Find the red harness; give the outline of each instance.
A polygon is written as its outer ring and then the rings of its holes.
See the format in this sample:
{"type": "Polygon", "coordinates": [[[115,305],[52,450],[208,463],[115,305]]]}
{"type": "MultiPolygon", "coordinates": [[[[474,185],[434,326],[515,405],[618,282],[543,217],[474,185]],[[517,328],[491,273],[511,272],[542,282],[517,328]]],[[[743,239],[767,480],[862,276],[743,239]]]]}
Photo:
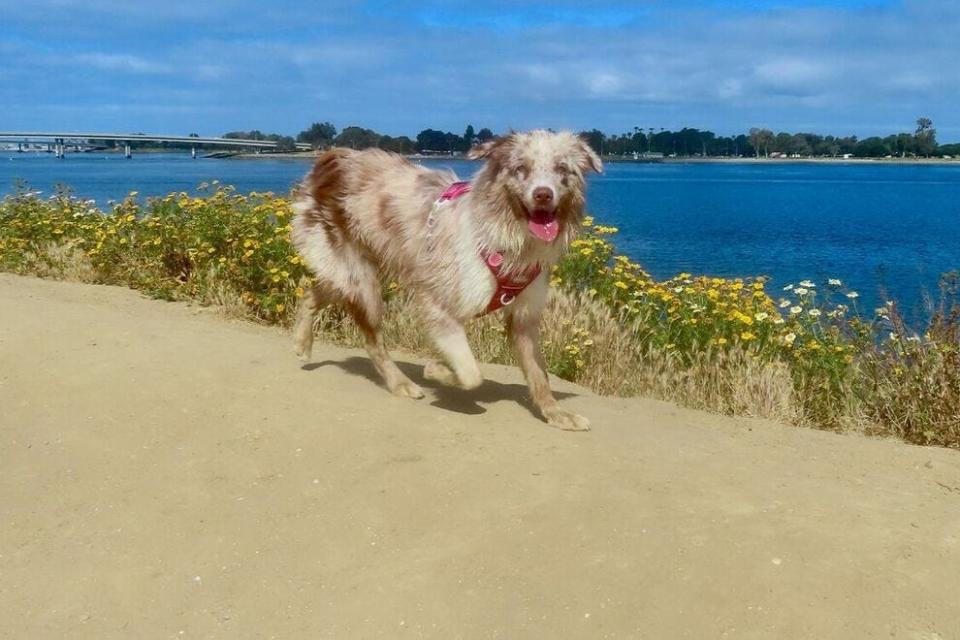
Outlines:
{"type": "MultiPolygon", "coordinates": [[[[537,264],[518,275],[511,277],[501,273],[504,258],[501,252],[488,253],[481,251],[480,255],[496,280],[497,287],[490,301],[482,315],[495,311],[512,303],[518,295],[538,277],[541,272],[541,266],[537,264]]],[[[457,199],[471,190],[471,183],[464,181],[452,183],[440,196],[437,200],[437,204],[457,199]]]]}

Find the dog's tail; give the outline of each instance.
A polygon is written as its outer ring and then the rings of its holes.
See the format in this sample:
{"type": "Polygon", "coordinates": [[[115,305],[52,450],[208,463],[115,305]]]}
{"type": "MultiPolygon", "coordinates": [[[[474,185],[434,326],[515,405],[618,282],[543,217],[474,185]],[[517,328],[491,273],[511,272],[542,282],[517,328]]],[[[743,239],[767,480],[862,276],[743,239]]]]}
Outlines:
{"type": "Polygon", "coordinates": [[[298,189],[293,207],[295,212],[293,223],[292,239],[295,246],[302,251],[307,236],[319,228],[326,234],[329,243],[336,246],[346,241],[347,219],[343,204],[345,190],[343,162],[354,152],[348,149],[335,148],[324,152],[318,159],[298,189]]]}

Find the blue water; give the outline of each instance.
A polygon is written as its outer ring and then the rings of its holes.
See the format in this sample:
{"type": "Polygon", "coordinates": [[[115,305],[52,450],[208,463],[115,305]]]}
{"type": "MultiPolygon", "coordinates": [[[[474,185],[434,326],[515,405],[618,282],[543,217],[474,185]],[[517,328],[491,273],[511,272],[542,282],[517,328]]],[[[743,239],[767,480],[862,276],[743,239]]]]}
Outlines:
{"type": "MultiPolygon", "coordinates": [[[[922,317],[924,293],[935,293],[939,274],[960,267],[960,166],[927,165],[803,164],[607,164],[605,175],[590,178],[588,208],[600,222],[620,227],[616,245],[660,279],[684,272],[722,276],[770,275],[776,287],[808,278],[822,284],[828,278],[838,278],[861,294],[861,305],[870,309],[883,299],[896,298],[911,317],[922,317]]],[[[0,195],[11,190],[16,179],[26,180],[31,188],[50,193],[58,183],[69,185],[77,196],[94,199],[102,206],[135,190],[145,197],[192,189],[202,182],[216,180],[243,190],[287,192],[310,167],[305,160],[265,159],[192,159],[186,154],[140,154],[129,160],[114,154],[70,154],[61,161],[48,154],[0,154],[0,195]]],[[[450,167],[466,178],[477,166],[469,161],[431,160],[424,164],[450,167]]]]}

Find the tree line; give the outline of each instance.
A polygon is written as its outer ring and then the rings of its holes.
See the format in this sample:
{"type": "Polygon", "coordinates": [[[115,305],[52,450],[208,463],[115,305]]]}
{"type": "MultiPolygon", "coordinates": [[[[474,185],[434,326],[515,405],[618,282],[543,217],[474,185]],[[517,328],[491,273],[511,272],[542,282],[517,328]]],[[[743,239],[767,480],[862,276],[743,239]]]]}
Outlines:
{"type": "Polygon", "coordinates": [[[349,126],[338,133],[336,127],[329,122],[314,123],[308,128],[297,135],[296,142],[309,143],[315,148],[325,148],[331,146],[336,146],[360,149],[375,147],[404,154],[423,153],[433,153],[444,154],[465,153],[472,146],[492,139],[495,134],[488,128],[482,128],[477,132],[472,125],[468,125],[462,135],[433,129],[424,129],[413,139],[406,136],[393,137],[357,126],[349,126]]]}
{"type": "MultiPolygon", "coordinates": [[[[960,155],[960,144],[938,145],[932,121],[927,117],[917,119],[915,130],[882,137],[833,136],[810,133],[775,132],[765,128],[751,128],[749,132],[731,136],[722,136],[708,130],[685,128],[678,131],[637,126],[621,134],[607,134],[597,129],[579,132],[596,152],[606,156],[643,157],[884,157],[927,157],[943,155],[960,155]]],[[[276,134],[265,134],[257,130],[228,132],[223,137],[270,140],[278,143],[278,150],[293,150],[295,143],[309,143],[316,149],[338,146],[357,149],[378,148],[403,154],[462,154],[474,145],[494,138],[494,133],[488,128],[475,129],[469,124],[463,134],[426,128],[412,139],[407,136],[394,137],[358,126],[349,126],[340,131],[330,122],[316,122],[295,137],[276,134]]]]}
{"type": "Polygon", "coordinates": [[[930,119],[924,117],[917,120],[915,130],[911,133],[904,132],[883,137],[870,137],[861,139],[856,136],[841,137],[811,133],[774,132],[765,128],[752,128],[749,132],[733,136],[719,136],[711,131],[687,128],[676,131],[661,129],[635,127],[632,131],[609,136],[596,129],[581,133],[589,142],[593,148],[604,155],[621,155],[625,156],[649,154],[684,157],[769,157],[773,156],[796,157],[927,157],[943,155],[960,155],[960,144],[941,145],[937,143],[936,132],[930,119]]]}

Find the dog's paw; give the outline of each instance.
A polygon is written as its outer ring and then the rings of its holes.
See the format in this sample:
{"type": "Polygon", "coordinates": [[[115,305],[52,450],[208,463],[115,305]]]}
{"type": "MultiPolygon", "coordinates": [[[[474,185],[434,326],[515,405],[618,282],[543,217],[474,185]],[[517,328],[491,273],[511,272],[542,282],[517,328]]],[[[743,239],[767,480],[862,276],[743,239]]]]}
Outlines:
{"type": "Polygon", "coordinates": [[[399,397],[405,397],[415,399],[419,399],[425,396],[423,389],[411,381],[407,380],[394,385],[389,389],[393,394],[399,397]]]}
{"type": "Polygon", "coordinates": [[[458,387],[465,390],[471,390],[480,387],[483,383],[482,373],[478,369],[464,373],[462,377],[458,375],[448,366],[444,363],[439,361],[431,361],[424,367],[424,377],[429,380],[435,381],[448,386],[458,387]]]}
{"type": "Polygon", "coordinates": [[[434,360],[425,365],[423,374],[426,379],[450,386],[458,385],[458,381],[453,371],[444,363],[434,360]]]}
{"type": "Polygon", "coordinates": [[[294,350],[296,356],[303,362],[308,362],[311,357],[312,348],[309,346],[304,346],[300,344],[296,344],[294,350]]]}
{"type": "Polygon", "coordinates": [[[298,335],[294,341],[294,351],[296,355],[301,361],[306,362],[310,360],[313,342],[313,335],[312,333],[305,335],[298,335]]]}
{"type": "Polygon", "coordinates": [[[590,423],[588,419],[580,415],[557,407],[554,407],[543,411],[544,417],[549,425],[563,430],[572,431],[590,431],[590,423]]]}
{"type": "Polygon", "coordinates": [[[458,386],[465,390],[471,390],[479,388],[483,383],[483,377],[481,372],[478,370],[465,372],[459,376],[457,376],[458,386]]]}

